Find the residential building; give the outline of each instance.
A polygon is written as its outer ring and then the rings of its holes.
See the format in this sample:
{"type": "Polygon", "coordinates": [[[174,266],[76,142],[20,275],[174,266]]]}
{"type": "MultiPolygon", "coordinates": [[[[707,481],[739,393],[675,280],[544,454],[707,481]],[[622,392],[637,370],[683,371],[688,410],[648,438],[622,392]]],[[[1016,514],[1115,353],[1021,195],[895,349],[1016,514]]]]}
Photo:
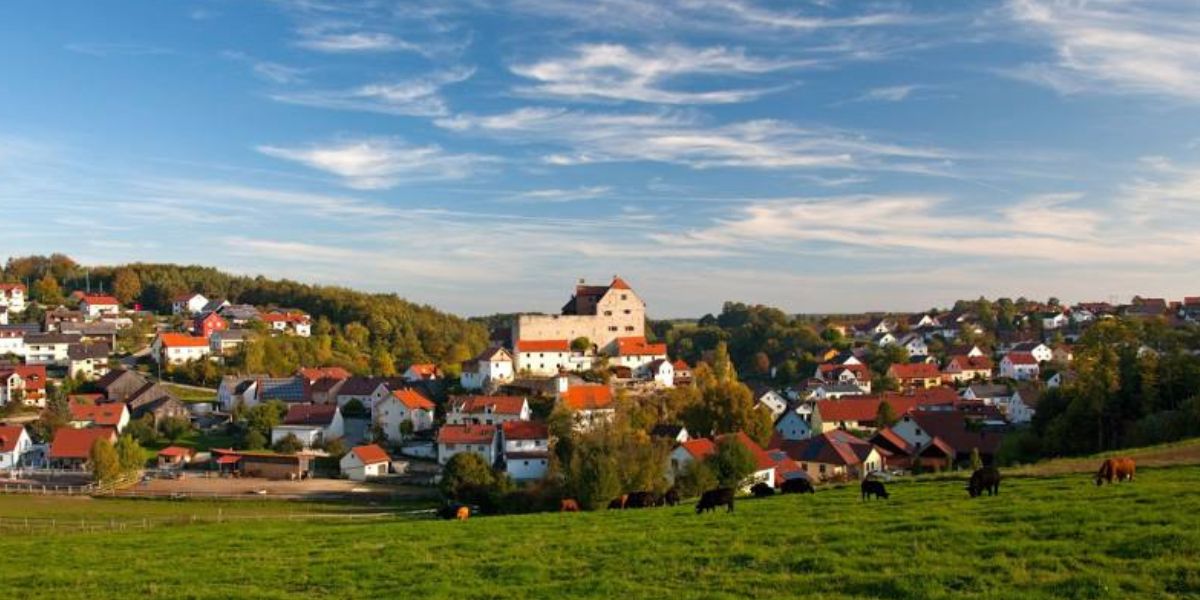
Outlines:
{"type": "Polygon", "coordinates": [[[496,464],[498,456],[499,436],[499,428],[494,425],[468,424],[448,424],[439,429],[437,439],[439,464],[445,465],[453,456],[465,452],[473,452],[480,455],[488,465],[496,464]]]}
{"type": "Polygon", "coordinates": [[[575,427],[582,430],[590,429],[593,424],[601,420],[610,421],[615,413],[614,399],[611,388],[606,385],[592,384],[570,386],[559,394],[559,401],[573,412],[575,416],[575,427]]]}
{"type": "Polygon", "coordinates": [[[81,343],[81,336],[56,333],[26,334],[24,338],[25,350],[25,361],[27,365],[68,366],[70,345],[81,343]]]}
{"type": "Polygon", "coordinates": [[[342,475],[353,481],[365,481],[370,478],[381,477],[388,474],[390,462],[390,458],[384,448],[374,444],[353,447],[340,461],[339,465],[342,475]]]}
{"type": "Polygon", "coordinates": [[[212,352],[207,339],[183,333],[174,333],[164,332],[158,334],[151,345],[151,356],[161,365],[181,365],[194,360],[203,360],[212,352]]]}
{"type": "Polygon", "coordinates": [[[116,443],[117,433],[113,428],[105,427],[83,428],[61,427],[55,431],[47,458],[50,466],[54,468],[86,470],[90,467],[90,452],[93,445],[97,440],[105,440],[111,443],[116,443]]]}
{"type": "Polygon", "coordinates": [[[183,468],[192,461],[195,451],[191,448],[176,446],[167,446],[158,452],[156,456],[156,465],[161,470],[178,470],[183,468]]]}
{"type": "Polygon", "coordinates": [[[513,356],[508,350],[501,346],[491,346],[473,359],[463,363],[460,381],[463,388],[467,390],[482,390],[494,385],[512,382],[515,373],[513,356]]]}
{"type": "Polygon", "coordinates": [[[779,448],[785,452],[790,459],[796,462],[812,481],[823,481],[847,479],[862,479],[872,472],[882,470],[885,465],[883,455],[871,444],[845,431],[835,430],[825,432],[802,440],[781,442],[779,448]]]}
{"type": "Polygon", "coordinates": [[[564,339],[556,340],[520,340],[515,343],[515,368],[522,374],[542,376],[553,376],[564,370],[582,370],[583,361],[572,361],[573,353],[568,340],[564,339]]]}
{"type": "Polygon", "coordinates": [[[32,440],[23,425],[0,425],[0,470],[7,470],[27,465],[27,456],[33,448],[32,440]]]}
{"type": "Polygon", "coordinates": [[[409,382],[426,381],[438,379],[442,376],[441,371],[436,364],[430,363],[411,364],[402,375],[403,379],[409,382]]]}
{"type": "Polygon", "coordinates": [[[1038,379],[1040,371],[1039,362],[1032,353],[1014,351],[1007,354],[1001,359],[999,373],[1000,377],[1021,381],[1032,381],[1038,379]]]}
{"type": "Polygon", "coordinates": [[[545,477],[549,461],[549,434],[547,426],[543,423],[528,421],[509,421],[501,425],[501,436],[505,469],[511,478],[518,481],[540,480],[545,477]]]}
{"type": "Polygon", "coordinates": [[[26,285],[19,283],[0,283],[0,307],[6,308],[8,313],[24,313],[26,306],[26,285]]]}
{"type": "Polygon", "coordinates": [[[238,348],[246,343],[252,334],[251,330],[239,329],[214,330],[208,337],[209,348],[212,355],[223,356],[236,352],[238,348]]]}
{"type": "Polygon", "coordinates": [[[47,398],[46,394],[47,374],[45,366],[15,365],[0,365],[0,406],[6,406],[11,402],[19,400],[26,406],[45,407],[47,398]]]}
{"type": "Polygon", "coordinates": [[[185,315],[201,312],[208,303],[210,301],[199,293],[190,293],[177,296],[172,303],[172,314],[177,315],[185,315]]]}
{"type": "Polygon", "coordinates": [[[81,343],[68,346],[68,373],[73,377],[91,381],[109,373],[109,357],[112,352],[111,347],[106,343],[81,343]]]}
{"type": "Polygon", "coordinates": [[[73,401],[68,403],[70,415],[70,426],[78,428],[101,427],[109,427],[120,433],[128,424],[130,420],[130,413],[126,404],[119,402],[93,404],[73,401]]]}
{"type": "Polygon", "coordinates": [[[645,377],[659,387],[674,387],[676,378],[676,374],[674,366],[668,359],[657,359],[645,365],[645,377]]]}
{"type": "Polygon", "coordinates": [[[775,422],[774,427],[776,433],[780,439],[790,441],[796,441],[809,438],[812,434],[812,429],[808,418],[803,414],[793,409],[785,412],[778,417],[775,422]]]}
{"type": "Polygon", "coordinates": [[[1038,363],[1048,362],[1053,360],[1053,350],[1046,344],[1039,342],[1019,342],[1012,345],[1009,352],[1019,352],[1028,353],[1034,357],[1038,363]]]}
{"type": "Polygon", "coordinates": [[[330,440],[343,437],[344,433],[344,422],[339,407],[335,405],[303,404],[293,404],[288,407],[288,411],[281,425],[271,428],[271,443],[275,444],[289,435],[295,435],[306,449],[330,440]]]}
{"type": "Polygon", "coordinates": [[[716,453],[721,443],[737,443],[746,448],[754,459],[754,470],[742,483],[742,488],[747,489],[758,483],[765,483],[771,487],[775,486],[775,471],[777,464],[763,448],[742,432],[717,436],[714,441],[706,438],[696,438],[680,444],[670,454],[669,473],[672,479],[684,473],[693,462],[702,462],[709,456],[716,453]]]}
{"type": "Polygon", "coordinates": [[[449,402],[446,414],[446,423],[451,424],[473,424],[496,425],[511,421],[528,421],[531,416],[530,408],[526,398],[518,396],[482,396],[475,395],[452,397],[449,402]]]}
{"type": "Polygon", "coordinates": [[[117,316],[120,312],[120,302],[114,297],[110,295],[96,294],[87,294],[79,301],[79,310],[89,319],[95,319],[106,316],[117,316]]]}
{"type": "Polygon", "coordinates": [[[193,335],[207,339],[216,332],[229,330],[229,323],[216,312],[206,312],[199,314],[192,319],[191,326],[191,330],[193,335]]]}
{"type": "Polygon", "coordinates": [[[405,388],[392,391],[387,397],[376,405],[373,412],[374,418],[389,441],[399,441],[405,438],[403,423],[409,422],[412,432],[426,431],[434,427],[435,404],[415,389],[405,388]]]}
{"type": "Polygon", "coordinates": [[[896,380],[902,389],[927,389],[940,386],[942,382],[942,373],[935,364],[921,363],[892,364],[887,371],[888,376],[896,380]]]}
{"type": "Polygon", "coordinates": [[[953,384],[960,384],[975,381],[986,381],[991,379],[994,364],[990,357],[982,355],[961,354],[950,356],[941,372],[944,383],[953,384]]]}
{"type": "Polygon", "coordinates": [[[647,367],[651,363],[657,361],[667,361],[667,348],[665,343],[648,343],[643,337],[617,337],[616,342],[616,352],[612,356],[609,364],[613,366],[622,366],[631,369],[636,377],[647,379],[651,378],[647,367]]]}

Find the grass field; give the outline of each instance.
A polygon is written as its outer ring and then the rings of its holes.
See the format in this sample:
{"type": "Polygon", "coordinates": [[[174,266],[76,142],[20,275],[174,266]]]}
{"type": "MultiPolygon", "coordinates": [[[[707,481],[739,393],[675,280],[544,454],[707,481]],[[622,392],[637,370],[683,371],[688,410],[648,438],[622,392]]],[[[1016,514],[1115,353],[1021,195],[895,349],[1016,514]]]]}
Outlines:
{"type": "MultiPolygon", "coordinates": [[[[996,498],[968,499],[960,479],[895,483],[890,501],[860,502],[854,487],[823,490],[814,495],[740,501],[734,514],[695,515],[691,506],[634,511],[477,518],[464,522],[401,520],[374,522],[253,521],[168,525],[143,531],[32,533],[10,530],[0,537],[0,589],[17,590],[34,597],[75,598],[143,597],[148,598],[367,598],[390,597],[517,598],[529,597],[652,598],[843,597],[866,598],[1178,598],[1200,596],[1200,465],[1140,469],[1136,483],[1098,488],[1084,474],[1068,473],[1010,478],[996,498]]],[[[24,509],[21,499],[2,498],[0,513],[107,514],[189,510],[189,503],[99,500],[24,509]]],[[[270,511],[271,505],[250,501],[241,510],[270,511]]]]}

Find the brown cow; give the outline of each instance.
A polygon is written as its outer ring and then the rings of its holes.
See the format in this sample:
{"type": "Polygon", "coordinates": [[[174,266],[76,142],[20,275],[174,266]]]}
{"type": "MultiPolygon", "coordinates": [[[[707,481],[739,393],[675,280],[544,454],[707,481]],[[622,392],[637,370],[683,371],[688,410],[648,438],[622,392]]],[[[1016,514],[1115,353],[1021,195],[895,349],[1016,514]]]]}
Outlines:
{"type": "Polygon", "coordinates": [[[580,512],[580,508],[576,500],[572,499],[562,499],[560,505],[560,512],[580,512]]]}
{"type": "Polygon", "coordinates": [[[1096,476],[1096,484],[1099,486],[1106,482],[1111,484],[1115,482],[1119,482],[1124,480],[1133,481],[1135,474],[1135,463],[1133,459],[1126,457],[1118,457],[1105,460],[1096,476]]]}
{"type": "Polygon", "coordinates": [[[460,521],[464,521],[468,519],[470,515],[470,511],[469,507],[465,506],[461,506],[456,510],[455,518],[460,521]]]}

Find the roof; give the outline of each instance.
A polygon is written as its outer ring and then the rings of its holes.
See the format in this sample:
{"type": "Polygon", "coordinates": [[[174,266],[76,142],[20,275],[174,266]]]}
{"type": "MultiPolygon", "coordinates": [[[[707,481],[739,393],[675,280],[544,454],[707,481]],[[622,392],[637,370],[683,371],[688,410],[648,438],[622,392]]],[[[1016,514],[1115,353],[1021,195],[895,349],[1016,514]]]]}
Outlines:
{"type": "Polygon", "coordinates": [[[438,432],[437,440],[439,444],[471,444],[490,443],[494,441],[496,431],[496,427],[491,425],[444,425],[438,432]]]}
{"type": "Polygon", "coordinates": [[[283,422],[284,425],[303,425],[326,426],[332,423],[338,411],[338,406],[334,404],[294,404],[289,407],[283,422]]]}
{"type": "Polygon", "coordinates": [[[733,441],[738,443],[750,451],[754,458],[756,463],[756,469],[761,470],[770,469],[775,467],[775,462],[766,451],[743,432],[722,435],[717,437],[718,444],[728,441],[733,441]]]}
{"type": "Polygon", "coordinates": [[[983,398],[1007,397],[1012,395],[1012,391],[1006,385],[998,384],[974,384],[967,387],[976,397],[983,398]]]}
{"type": "Polygon", "coordinates": [[[501,346],[492,346],[486,349],[473,359],[475,361],[489,362],[490,361],[511,361],[512,360],[511,356],[505,348],[501,346]]]}
{"type": "Polygon", "coordinates": [[[805,440],[781,442],[781,449],[785,451],[790,458],[796,461],[850,466],[860,464],[868,457],[873,449],[871,444],[844,431],[836,430],[811,437],[805,440]]]}
{"type": "Polygon", "coordinates": [[[169,457],[185,457],[193,455],[194,451],[193,449],[179,446],[169,446],[160,450],[157,454],[158,456],[169,457]]]}
{"type": "Polygon", "coordinates": [[[177,302],[187,302],[197,297],[207,300],[202,294],[193,292],[194,293],[190,293],[182,294],[175,296],[174,300],[177,302]]]}
{"type": "Polygon", "coordinates": [[[61,427],[55,431],[48,458],[53,459],[87,459],[92,446],[97,439],[103,439],[111,441],[115,438],[115,430],[109,427],[86,428],[78,429],[70,427],[61,427]]]}
{"type": "Polygon", "coordinates": [[[917,363],[893,364],[888,371],[895,377],[899,379],[933,379],[940,378],[941,373],[938,367],[933,364],[921,362],[917,363]]]}
{"type": "Polygon", "coordinates": [[[1009,362],[1015,365],[1037,365],[1038,363],[1037,359],[1029,352],[1021,352],[1015,351],[1008,353],[1005,357],[1009,362]]]}
{"type": "Polygon", "coordinates": [[[205,338],[181,333],[159,333],[160,342],[163,347],[208,347],[208,342],[205,338]]]}
{"type": "Polygon", "coordinates": [[[520,340],[516,342],[516,352],[570,352],[570,341],[565,340],[520,340]]]}
{"type": "Polygon", "coordinates": [[[46,365],[10,365],[8,366],[0,366],[0,376],[10,373],[15,374],[23,379],[26,391],[35,391],[45,389],[47,378],[46,365]]]}
{"type": "Polygon", "coordinates": [[[68,359],[73,360],[100,359],[107,358],[111,353],[111,347],[105,343],[95,343],[91,344],[73,344],[68,347],[68,359]]]}
{"type": "Polygon", "coordinates": [[[687,371],[691,369],[687,362],[681,359],[676,359],[672,364],[672,365],[676,372],[687,371]]]}
{"type": "Polygon", "coordinates": [[[940,438],[959,453],[968,453],[974,448],[978,448],[981,454],[992,454],[998,449],[1002,437],[999,433],[985,430],[979,431],[972,431],[968,429],[966,416],[958,411],[916,411],[905,416],[914,421],[931,436],[940,438]]]}
{"type": "Polygon", "coordinates": [[[605,385],[580,385],[570,387],[562,395],[562,400],[566,406],[573,410],[590,410],[611,408],[613,397],[611,389],[605,385]]]}
{"type": "Polygon", "coordinates": [[[963,354],[949,357],[947,361],[947,367],[952,363],[957,363],[960,369],[965,370],[991,370],[994,365],[990,357],[984,356],[970,356],[963,354]]]}
{"type": "Polygon", "coordinates": [[[0,427],[0,453],[10,453],[14,451],[20,439],[21,435],[25,433],[25,428],[21,425],[6,425],[0,427]]]}
{"type": "Polygon", "coordinates": [[[345,380],[338,392],[338,396],[366,396],[371,394],[381,385],[385,383],[383,379],[367,377],[354,376],[345,380]]]}
{"type": "Polygon", "coordinates": [[[616,341],[617,343],[617,352],[619,356],[665,356],[667,352],[666,344],[660,343],[656,344],[648,343],[644,337],[618,337],[616,341]]]}
{"type": "Polygon", "coordinates": [[[19,290],[23,292],[26,290],[26,285],[19,283],[0,283],[0,291],[6,292],[10,292],[14,290],[19,290]]]}
{"type": "Polygon", "coordinates": [[[89,422],[99,426],[119,426],[123,416],[127,414],[127,406],[123,403],[117,402],[101,404],[85,404],[73,402],[68,404],[72,421],[89,422]]]}
{"type": "Polygon", "coordinates": [[[406,371],[412,371],[421,377],[426,378],[434,377],[438,374],[438,369],[436,365],[432,363],[419,363],[410,365],[406,371]]]}
{"type": "Polygon", "coordinates": [[[392,392],[392,396],[398,401],[410,410],[422,409],[431,411],[435,409],[435,404],[417,390],[410,388],[404,388],[392,392]]]}
{"type": "Polygon", "coordinates": [[[114,297],[110,295],[94,294],[88,294],[90,295],[85,295],[81,302],[86,302],[87,304],[95,306],[100,305],[110,305],[119,306],[120,302],[114,297]]]}
{"type": "Polygon", "coordinates": [[[520,440],[545,440],[549,438],[549,433],[547,425],[541,422],[531,421],[510,421],[503,424],[502,427],[505,439],[520,440]]]}
{"type": "Polygon", "coordinates": [[[377,444],[369,444],[354,447],[350,451],[365,465],[389,462],[390,458],[385,450],[377,444]]]}
{"type": "Polygon", "coordinates": [[[451,405],[454,411],[467,414],[488,413],[492,414],[521,415],[526,405],[526,398],[519,396],[461,396],[452,398],[451,405]]]}
{"type": "Polygon", "coordinates": [[[676,424],[664,424],[660,423],[655,425],[649,434],[653,437],[669,438],[673,439],[678,437],[684,430],[684,426],[676,424]]]}
{"type": "Polygon", "coordinates": [[[695,460],[702,460],[716,451],[716,445],[711,439],[705,438],[694,438],[680,444],[680,447],[689,453],[695,460]]]}
{"type": "Polygon", "coordinates": [[[956,405],[961,401],[953,388],[940,386],[904,394],[894,393],[856,397],[846,397],[834,400],[821,400],[816,403],[814,411],[819,413],[823,421],[841,421],[874,422],[880,403],[886,401],[892,408],[894,413],[898,416],[920,406],[935,405],[956,405]]]}
{"type": "Polygon", "coordinates": [[[40,333],[26,334],[25,341],[26,345],[45,344],[71,344],[80,342],[82,336],[78,334],[67,334],[51,332],[49,333],[40,333]]]}

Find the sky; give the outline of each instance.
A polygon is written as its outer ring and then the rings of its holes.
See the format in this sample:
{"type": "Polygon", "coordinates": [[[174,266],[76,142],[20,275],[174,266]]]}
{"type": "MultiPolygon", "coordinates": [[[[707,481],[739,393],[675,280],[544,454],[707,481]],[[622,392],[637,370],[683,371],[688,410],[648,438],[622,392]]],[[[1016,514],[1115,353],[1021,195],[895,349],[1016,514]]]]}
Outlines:
{"type": "Polygon", "coordinates": [[[63,251],[85,264],[177,262],[397,294],[461,314],[558,310],[579,278],[602,283],[618,273],[645,298],[651,317],[692,317],[719,310],[725,300],[770,304],[795,312],[919,310],[981,295],[1079,300],[1200,295],[1200,5],[1193,0],[1014,0],[990,2],[635,0],[235,0],[107,2],[14,0],[0,5],[0,257],[63,251]]]}

